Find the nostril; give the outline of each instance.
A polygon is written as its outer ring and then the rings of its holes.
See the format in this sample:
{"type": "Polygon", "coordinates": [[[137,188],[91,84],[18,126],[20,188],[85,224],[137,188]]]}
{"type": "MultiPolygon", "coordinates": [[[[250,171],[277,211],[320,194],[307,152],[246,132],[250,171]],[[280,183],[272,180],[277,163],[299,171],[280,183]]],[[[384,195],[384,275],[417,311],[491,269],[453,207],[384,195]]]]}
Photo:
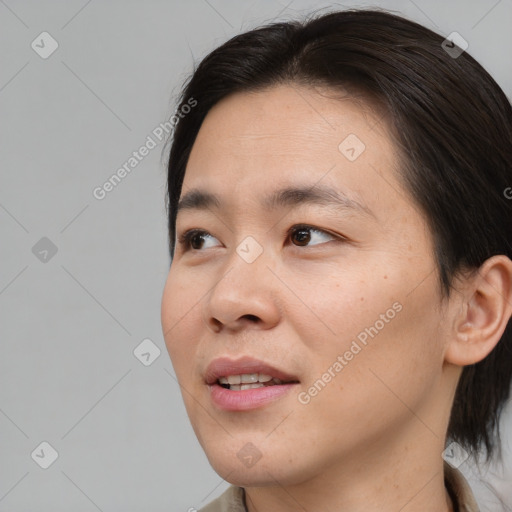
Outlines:
{"type": "Polygon", "coordinates": [[[205,322],[208,328],[215,333],[221,332],[220,331],[222,327],[222,322],[216,318],[213,317],[211,318],[205,322]]]}
{"type": "Polygon", "coordinates": [[[245,324],[257,324],[262,322],[261,318],[257,315],[251,314],[244,314],[233,321],[233,325],[229,324],[231,323],[224,322],[213,316],[205,320],[205,324],[209,330],[216,334],[220,333],[224,328],[229,329],[237,329],[241,328],[245,324]]]}

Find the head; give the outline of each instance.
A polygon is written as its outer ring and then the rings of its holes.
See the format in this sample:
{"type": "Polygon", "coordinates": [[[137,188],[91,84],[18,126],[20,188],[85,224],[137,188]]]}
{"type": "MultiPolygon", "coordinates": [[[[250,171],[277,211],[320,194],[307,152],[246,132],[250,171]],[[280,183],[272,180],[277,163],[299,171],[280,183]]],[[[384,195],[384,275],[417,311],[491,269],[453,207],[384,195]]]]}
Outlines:
{"type": "Polygon", "coordinates": [[[268,484],[268,471],[281,481],[298,482],[299,475],[311,475],[341,459],[355,462],[403,439],[441,446],[453,439],[474,455],[482,446],[490,456],[499,445],[498,415],[509,394],[512,371],[512,288],[512,203],[506,192],[512,184],[512,110],[508,99],[490,76],[466,51],[454,59],[442,45],[444,38],[417,24],[384,12],[359,10],[332,13],[300,22],[276,23],[236,36],[202,60],[184,87],[179,106],[197,102],[179,122],[174,133],[168,164],[169,246],[172,262],[162,301],[162,327],[193,429],[215,469],[231,482],[268,484]],[[258,408],[238,412],[220,409],[211,402],[206,368],[216,357],[250,355],[286,371],[296,382],[286,396],[258,408]],[[235,465],[244,449],[259,454],[261,461],[251,471],[235,465]]]}

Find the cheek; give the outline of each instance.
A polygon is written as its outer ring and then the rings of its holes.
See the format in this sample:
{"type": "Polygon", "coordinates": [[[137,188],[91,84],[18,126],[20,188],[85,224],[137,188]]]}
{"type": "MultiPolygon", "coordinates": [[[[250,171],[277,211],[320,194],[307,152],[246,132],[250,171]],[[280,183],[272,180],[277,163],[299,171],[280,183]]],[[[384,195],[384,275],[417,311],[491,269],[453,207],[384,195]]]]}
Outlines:
{"type": "Polygon", "coordinates": [[[180,273],[176,272],[171,268],[163,291],[161,309],[161,320],[164,339],[174,367],[177,373],[181,373],[181,368],[186,367],[192,363],[191,355],[195,350],[194,339],[199,339],[195,334],[202,324],[200,315],[202,294],[201,289],[193,285],[186,285],[180,273]]]}
{"type": "MultiPolygon", "coordinates": [[[[403,397],[412,403],[420,399],[428,386],[442,370],[442,345],[439,334],[439,316],[433,307],[436,301],[435,286],[435,277],[426,281],[411,294],[410,279],[392,265],[379,267],[363,264],[356,273],[353,267],[347,272],[340,266],[328,276],[320,275],[314,283],[298,279],[295,290],[298,296],[306,298],[303,305],[295,299],[296,306],[287,312],[293,318],[297,334],[303,342],[307,360],[312,362],[308,376],[308,387],[319,380],[329,380],[329,392],[323,393],[326,400],[355,399],[353,406],[357,408],[357,403],[374,403],[377,410],[382,403],[397,402],[392,390],[403,393],[403,397]],[[334,373],[337,377],[329,378],[334,373]]],[[[321,381],[317,387],[322,388],[321,381]]]]}
{"type": "Polygon", "coordinates": [[[346,261],[337,261],[332,264],[317,265],[313,270],[310,266],[298,273],[296,268],[281,274],[283,281],[287,283],[291,292],[286,291],[283,300],[288,318],[296,328],[298,338],[302,339],[308,348],[319,354],[330,354],[347,349],[351,341],[361,333],[361,339],[365,336],[364,329],[378,323],[379,331],[388,326],[381,321],[379,315],[388,313],[385,320],[389,321],[397,315],[392,306],[399,298],[386,273],[367,260],[355,263],[347,259],[346,261]]]}
{"type": "MultiPolygon", "coordinates": [[[[391,435],[402,425],[410,421],[411,411],[421,411],[429,396],[439,374],[437,354],[428,343],[428,331],[420,329],[415,331],[410,326],[412,318],[407,318],[405,306],[384,328],[366,332],[364,323],[353,331],[365,333],[365,343],[360,342],[356,335],[338,336],[330,346],[324,346],[321,352],[310,350],[310,358],[315,361],[303,388],[308,396],[301,395],[302,403],[307,399],[309,403],[303,406],[304,413],[320,424],[318,435],[330,440],[332,446],[356,447],[360,443],[375,441],[387,435],[391,435]],[[345,438],[340,440],[340,431],[345,438]]],[[[429,418],[425,416],[424,420],[430,423],[429,418]]]]}

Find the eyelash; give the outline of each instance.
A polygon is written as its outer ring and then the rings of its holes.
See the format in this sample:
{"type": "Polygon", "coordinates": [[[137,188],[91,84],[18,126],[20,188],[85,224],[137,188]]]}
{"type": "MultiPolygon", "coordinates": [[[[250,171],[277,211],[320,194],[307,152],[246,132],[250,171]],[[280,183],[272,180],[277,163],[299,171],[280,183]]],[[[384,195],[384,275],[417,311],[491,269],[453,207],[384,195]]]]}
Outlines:
{"type": "MultiPolygon", "coordinates": [[[[191,244],[192,238],[197,235],[211,235],[211,233],[201,229],[194,228],[185,232],[178,238],[178,242],[183,248],[183,253],[192,250],[200,251],[203,249],[192,249],[191,244]]],[[[308,230],[314,232],[328,235],[340,241],[344,241],[348,240],[340,235],[334,234],[322,229],[306,224],[297,224],[288,229],[286,236],[287,241],[294,232],[302,230],[308,230]]],[[[299,248],[303,246],[295,246],[299,248]]]]}

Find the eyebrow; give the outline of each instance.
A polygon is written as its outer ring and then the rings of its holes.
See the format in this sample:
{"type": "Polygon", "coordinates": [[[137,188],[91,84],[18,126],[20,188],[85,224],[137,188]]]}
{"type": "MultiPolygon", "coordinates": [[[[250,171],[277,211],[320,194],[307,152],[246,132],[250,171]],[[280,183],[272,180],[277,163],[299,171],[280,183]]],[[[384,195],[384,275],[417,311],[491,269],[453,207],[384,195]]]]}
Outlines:
{"type": "MultiPolygon", "coordinates": [[[[295,207],[307,204],[325,206],[344,211],[350,211],[376,218],[375,214],[366,206],[340,192],[325,186],[313,185],[315,186],[304,186],[286,187],[275,191],[263,199],[261,203],[262,207],[269,210],[275,210],[280,208],[295,207]]],[[[179,202],[177,208],[177,213],[184,210],[192,210],[221,209],[222,203],[220,196],[201,189],[195,188],[185,193],[179,202]]]]}

